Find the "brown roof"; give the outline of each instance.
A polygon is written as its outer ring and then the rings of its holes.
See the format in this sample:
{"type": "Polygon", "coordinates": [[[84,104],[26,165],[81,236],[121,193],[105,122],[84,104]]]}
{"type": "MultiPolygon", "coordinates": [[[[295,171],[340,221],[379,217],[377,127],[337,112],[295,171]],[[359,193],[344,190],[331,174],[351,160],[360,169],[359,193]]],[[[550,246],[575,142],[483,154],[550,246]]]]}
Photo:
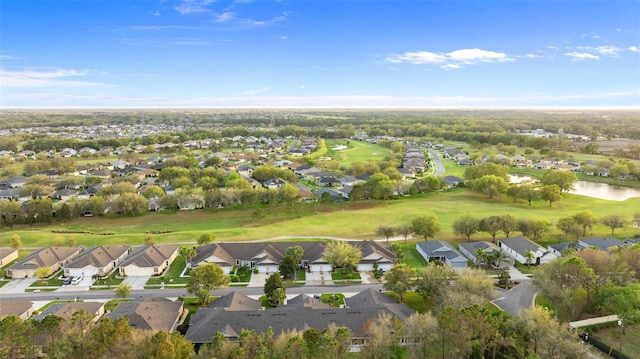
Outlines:
{"type": "Polygon", "coordinates": [[[71,268],[82,268],[88,266],[94,266],[98,268],[101,268],[116,260],[132,248],[129,246],[95,246],[84,251],[80,256],[65,266],[71,268]]]}
{"type": "Polygon", "coordinates": [[[21,316],[33,307],[33,303],[31,301],[24,299],[17,299],[13,300],[0,300],[0,319],[7,317],[12,315],[21,316]]]}
{"type": "Polygon", "coordinates": [[[157,245],[152,245],[144,246],[138,248],[121,263],[119,267],[124,267],[133,264],[139,267],[156,267],[162,265],[163,261],[169,260],[178,249],[178,246],[174,245],[157,245]]]}
{"type": "Polygon", "coordinates": [[[0,247],[0,258],[4,258],[14,253],[15,252],[18,250],[10,247],[0,247]]]}
{"type": "Polygon", "coordinates": [[[83,310],[90,314],[97,315],[104,306],[104,304],[99,302],[68,302],[64,303],[55,303],[50,306],[40,314],[33,318],[37,320],[41,320],[48,315],[53,315],[61,317],[67,319],[71,318],[73,314],[81,310],[83,310]]]}
{"type": "Polygon", "coordinates": [[[122,302],[109,314],[109,318],[114,321],[122,317],[127,317],[130,326],[141,329],[154,331],[159,330],[173,331],[176,323],[182,314],[183,306],[183,302],[175,302],[165,298],[146,298],[140,301],[128,302],[122,302]]]}
{"type": "Polygon", "coordinates": [[[8,269],[27,269],[43,267],[49,267],[59,262],[63,262],[71,257],[73,257],[82,251],[83,247],[47,247],[39,250],[26,257],[23,258],[12,265],[8,269]]]}

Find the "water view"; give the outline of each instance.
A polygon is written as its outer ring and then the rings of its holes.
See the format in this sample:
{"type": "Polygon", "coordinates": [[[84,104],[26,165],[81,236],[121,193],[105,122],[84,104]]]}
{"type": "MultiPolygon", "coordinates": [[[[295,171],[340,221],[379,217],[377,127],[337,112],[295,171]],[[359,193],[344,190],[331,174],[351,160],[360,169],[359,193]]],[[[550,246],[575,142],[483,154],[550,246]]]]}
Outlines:
{"type": "MultiPolygon", "coordinates": [[[[640,197],[640,189],[636,188],[612,185],[604,183],[599,183],[584,181],[578,181],[575,186],[574,190],[569,192],[569,193],[601,199],[619,201],[623,201],[630,198],[640,197]]],[[[510,175],[510,181],[515,184],[526,183],[532,183],[536,181],[533,178],[528,176],[510,175]]]]}

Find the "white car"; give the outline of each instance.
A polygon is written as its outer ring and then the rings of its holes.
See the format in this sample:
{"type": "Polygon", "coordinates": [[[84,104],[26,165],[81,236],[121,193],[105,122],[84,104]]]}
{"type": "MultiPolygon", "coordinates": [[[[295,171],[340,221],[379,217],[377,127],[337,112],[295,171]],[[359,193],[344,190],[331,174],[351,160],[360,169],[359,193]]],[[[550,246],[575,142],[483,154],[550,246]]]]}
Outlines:
{"type": "Polygon", "coordinates": [[[73,277],[71,281],[72,286],[73,285],[76,285],[80,283],[81,282],[83,278],[81,277],[73,277]]]}

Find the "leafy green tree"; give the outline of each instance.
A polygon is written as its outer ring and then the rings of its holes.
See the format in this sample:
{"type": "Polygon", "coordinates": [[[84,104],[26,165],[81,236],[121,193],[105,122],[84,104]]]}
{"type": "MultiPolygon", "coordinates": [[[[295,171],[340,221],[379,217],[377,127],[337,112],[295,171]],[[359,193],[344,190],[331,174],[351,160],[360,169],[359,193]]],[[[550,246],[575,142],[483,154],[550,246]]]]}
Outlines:
{"type": "Polygon", "coordinates": [[[132,286],[126,283],[122,283],[116,287],[115,290],[115,295],[120,298],[125,299],[128,297],[132,290],[132,286]]]}
{"type": "Polygon", "coordinates": [[[423,298],[438,301],[443,296],[444,292],[459,275],[451,268],[445,265],[438,265],[431,263],[421,268],[418,273],[416,283],[416,290],[423,298]]]}
{"type": "Polygon", "coordinates": [[[42,266],[37,268],[34,270],[34,275],[39,278],[42,283],[45,283],[47,278],[52,275],[52,271],[51,267],[46,266],[42,266]]]}
{"type": "Polygon", "coordinates": [[[605,216],[600,218],[600,222],[611,229],[611,235],[614,235],[614,232],[616,228],[623,228],[626,222],[625,218],[622,215],[618,214],[613,214],[611,215],[605,216]]]}
{"type": "Polygon", "coordinates": [[[204,245],[212,243],[215,239],[215,235],[212,233],[202,233],[197,239],[197,244],[200,245],[204,245]]]}
{"type": "Polygon", "coordinates": [[[577,353],[581,352],[580,341],[576,339],[576,334],[571,332],[569,326],[560,322],[553,318],[550,311],[538,306],[531,306],[520,311],[518,315],[517,325],[521,326],[524,328],[532,353],[533,357],[550,358],[566,358],[574,356],[577,353]]]}
{"type": "Polygon", "coordinates": [[[510,215],[504,215],[499,218],[501,218],[500,225],[500,229],[505,235],[508,238],[513,231],[517,230],[518,226],[518,222],[516,218],[514,216],[510,215]]]}
{"type": "Polygon", "coordinates": [[[532,201],[537,200],[540,198],[540,193],[538,189],[534,186],[530,184],[522,184],[524,185],[520,185],[518,192],[518,197],[527,201],[529,206],[531,206],[532,201]]]}
{"type": "Polygon", "coordinates": [[[286,278],[295,279],[296,271],[298,266],[293,257],[286,254],[281,261],[278,268],[280,274],[286,278]]]}
{"type": "Polygon", "coordinates": [[[264,286],[264,292],[272,306],[276,306],[282,304],[286,298],[286,290],[283,281],[278,273],[272,273],[267,279],[264,286]]]}
{"type": "Polygon", "coordinates": [[[23,245],[21,239],[19,235],[15,234],[11,236],[11,248],[18,249],[18,250],[22,248],[23,245]]]}
{"type": "Polygon", "coordinates": [[[393,236],[395,233],[395,228],[391,226],[383,225],[379,225],[381,226],[378,226],[375,232],[376,235],[385,237],[387,242],[389,241],[389,237],[393,236]]]}
{"type": "Polygon", "coordinates": [[[501,216],[491,216],[486,218],[483,218],[479,221],[478,228],[481,231],[486,232],[491,235],[493,241],[495,244],[497,235],[501,230],[501,216]]]}
{"type": "Polygon", "coordinates": [[[189,341],[181,334],[179,332],[169,333],[165,331],[159,331],[152,336],[151,341],[149,357],[156,359],[188,359],[192,357],[193,353],[193,344],[189,341]]]}
{"type": "Polygon", "coordinates": [[[542,199],[549,202],[549,207],[551,207],[553,202],[554,202],[558,201],[562,199],[562,192],[559,186],[555,184],[550,184],[552,185],[547,185],[543,186],[540,192],[540,195],[542,199]]]}
{"type": "Polygon", "coordinates": [[[293,261],[295,264],[297,269],[300,262],[304,254],[304,250],[301,246],[297,245],[296,246],[292,246],[287,248],[284,255],[292,257],[293,261]]]}
{"type": "Polygon", "coordinates": [[[491,201],[493,201],[494,197],[506,191],[508,187],[508,183],[500,177],[493,175],[487,175],[477,179],[472,182],[472,188],[474,191],[482,193],[488,196],[491,201]]]}
{"type": "Polygon", "coordinates": [[[556,226],[560,230],[565,234],[565,238],[569,235],[575,235],[577,240],[583,231],[582,227],[575,221],[574,217],[566,217],[558,219],[556,226]]]}
{"type": "Polygon", "coordinates": [[[197,266],[190,272],[190,276],[187,285],[187,291],[191,294],[196,295],[200,300],[202,306],[208,305],[211,290],[223,288],[228,286],[230,280],[228,275],[226,275],[219,265],[212,263],[205,263],[197,266]]]}
{"type": "Polygon", "coordinates": [[[385,273],[385,280],[384,289],[392,291],[397,294],[400,302],[402,301],[402,296],[411,286],[411,282],[415,274],[415,270],[407,265],[403,263],[399,263],[394,265],[390,270],[385,273]]]}
{"type": "Polygon", "coordinates": [[[186,262],[188,267],[191,267],[191,259],[196,256],[197,253],[194,247],[188,246],[186,247],[181,247],[179,250],[179,254],[184,258],[186,262]]]}
{"type": "Polygon", "coordinates": [[[563,192],[568,192],[574,189],[575,185],[578,181],[577,175],[571,171],[557,170],[550,170],[542,177],[541,182],[543,188],[551,185],[555,185],[563,192]]]}
{"type": "Polygon", "coordinates": [[[325,252],[323,257],[327,262],[333,266],[342,268],[342,272],[345,273],[347,267],[351,267],[357,264],[363,256],[360,247],[352,245],[345,241],[339,241],[335,240],[327,242],[325,249],[325,252]]]}
{"type": "Polygon", "coordinates": [[[453,224],[454,233],[458,235],[462,235],[466,237],[469,242],[471,235],[477,233],[479,229],[480,221],[475,215],[471,214],[465,214],[455,220],[453,224]]]}
{"type": "Polygon", "coordinates": [[[501,178],[505,182],[509,182],[508,167],[492,163],[482,164],[468,167],[465,169],[464,178],[467,180],[474,181],[484,176],[490,175],[495,176],[501,178]]]}
{"type": "Polygon", "coordinates": [[[402,224],[396,227],[395,226],[394,232],[400,235],[404,238],[404,242],[406,243],[407,239],[411,234],[412,233],[411,228],[412,227],[408,224],[402,224]]]}
{"type": "Polygon", "coordinates": [[[440,231],[440,226],[437,218],[434,214],[430,213],[428,214],[419,216],[412,218],[411,223],[411,229],[414,234],[421,236],[426,240],[433,237],[436,233],[440,231]]]}
{"type": "Polygon", "coordinates": [[[597,224],[598,221],[596,217],[590,210],[586,210],[575,214],[571,217],[575,223],[582,227],[582,236],[586,236],[587,229],[592,230],[593,225],[597,224]]]}

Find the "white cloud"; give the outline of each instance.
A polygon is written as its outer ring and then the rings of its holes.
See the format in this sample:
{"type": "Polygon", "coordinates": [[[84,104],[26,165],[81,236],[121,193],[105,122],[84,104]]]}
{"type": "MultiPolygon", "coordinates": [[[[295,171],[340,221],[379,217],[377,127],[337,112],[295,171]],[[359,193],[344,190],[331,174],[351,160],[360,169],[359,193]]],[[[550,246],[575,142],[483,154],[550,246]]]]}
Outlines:
{"type": "Polygon", "coordinates": [[[214,0],[183,0],[180,4],[175,7],[175,10],[184,15],[189,14],[208,12],[212,11],[207,7],[207,6],[216,1],[214,0]]]}
{"type": "Polygon", "coordinates": [[[526,58],[543,58],[543,56],[535,54],[527,54],[523,56],[526,58]]]}
{"type": "Polygon", "coordinates": [[[600,57],[596,55],[590,53],[582,52],[569,52],[564,54],[565,56],[572,57],[574,61],[588,59],[594,60],[598,60],[600,57]]]}
{"type": "Polygon", "coordinates": [[[634,46],[630,46],[629,48],[628,46],[628,50],[634,52],[640,52],[640,49],[638,47],[634,46]]]}
{"type": "Polygon", "coordinates": [[[63,69],[59,69],[48,71],[36,71],[32,70],[16,71],[9,71],[0,69],[0,81],[3,87],[12,88],[25,88],[48,87],[75,87],[98,86],[110,86],[102,83],[86,81],[69,80],[69,78],[85,77],[91,75],[97,75],[86,70],[63,69]]]}
{"type": "Polygon", "coordinates": [[[216,14],[215,21],[219,23],[227,22],[234,19],[236,14],[233,12],[226,11],[222,13],[217,15],[216,14]]]}
{"type": "Polygon", "coordinates": [[[264,87],[262,88],[254,89],[241,92],[240,94],[243,95],[254,95],[266,92],[272,89],[269,87],[264,87]]]}
{"type": "Polygon", "coordinates": [[[413,52],[407,52],[400,54],[393,54],[384,59],[388,62],[395,63],[409,63],[418,65],[425,64],[442,64],[441,68],[448,69],[454,69],[461,68],[461,65],[470,65],[481,62],[501,62],[512,61],[513,59],[502,53],[474,48],[472,49],[462,49],[453,51],[448,53],[423,51],[413,52]]]}

